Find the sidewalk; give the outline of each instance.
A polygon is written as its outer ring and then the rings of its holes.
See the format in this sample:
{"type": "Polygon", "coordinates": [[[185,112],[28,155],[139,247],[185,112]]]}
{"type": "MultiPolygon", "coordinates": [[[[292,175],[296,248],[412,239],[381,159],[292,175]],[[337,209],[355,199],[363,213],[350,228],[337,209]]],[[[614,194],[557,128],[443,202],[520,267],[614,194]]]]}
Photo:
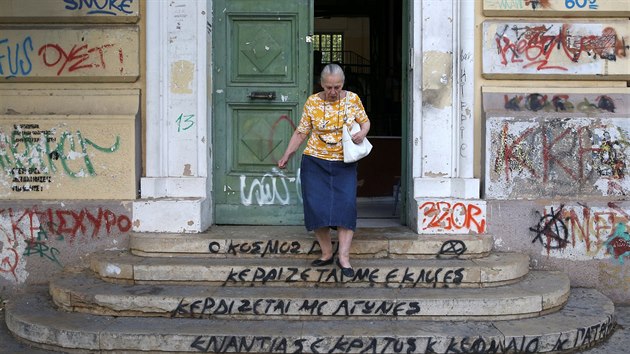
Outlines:
{"type": "MultiPolygon", "coordinates": [[[[603,344],[593,349],[582,351],[579,353],[592,354],[621,354],[628,353],[628,348],[630,348],[630,305],[624,306],[616,306],[616,310],[618,325],[614,334],[603,344]]],[[[31,354],[60,353],[51,351],[36,349],[27,345],[18,342],[12,337],[7,328],[4,319],[4,310],[0,308],[0,353],[15,354],[20,353],[31,354]]]]}

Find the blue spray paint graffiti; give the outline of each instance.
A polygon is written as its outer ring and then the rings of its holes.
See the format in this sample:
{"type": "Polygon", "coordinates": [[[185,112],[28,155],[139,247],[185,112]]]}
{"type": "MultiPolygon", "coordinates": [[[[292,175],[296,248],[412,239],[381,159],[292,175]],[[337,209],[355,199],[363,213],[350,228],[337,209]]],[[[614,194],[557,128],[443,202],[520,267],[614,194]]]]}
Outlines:
{"type": "Polygon", "coordinates": [[[116,16],[119,14],[131,14],[134,12],[129,9],[134,0],[63,0],[66,5],[65,9],[73,11],[84,9],[82,8],[91,9],[86,13],[89,15],[109,15],[116,16]]]}
{"type": "Polygon", "coordinates": [[[18,76],[25,76],[29,75],[32,69],[32,64],[29,56],[34,49],[31,37],[30,36],[26,36],[21,43],[11,43],[8,38],[0,38],[0,76],[3,76],[8,79],[18,76]]]}
{"type": "Polygon", "coordinates": [[[618,223],[614,233],[606,242],[605,245],[608,252],[613,255],[614,258],[618,259],[620,264],[624,264],[624,257],[630,257],[630,235],[627,231],[627,226],[623,223],[618,223]]]}

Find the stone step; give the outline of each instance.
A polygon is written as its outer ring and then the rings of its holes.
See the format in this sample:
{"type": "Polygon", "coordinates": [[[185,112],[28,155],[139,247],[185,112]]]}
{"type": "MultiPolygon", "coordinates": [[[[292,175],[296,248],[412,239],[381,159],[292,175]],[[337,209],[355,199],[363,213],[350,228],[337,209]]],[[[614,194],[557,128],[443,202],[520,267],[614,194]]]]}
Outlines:
{"type": "Polygon", "coordinates": [[[303,320],[237,320],[146,317],[121,317],[99,316],[55,310],[44,292],[15,300],[7,304],[6,313],[7,326],[14,335],[37,346],[66,351],[169,352],[312,353],[531,353],[568,352],[594,345],[606,339],[613,331],[616,323],[613,303],[598,291],[589,289],[573,289],[567,305],[560,311],[540,317],[513,321],[487,321],[483,322],[362,320],[351,321],[303,320]]]}
{"type": "Polygon", "coordinates": [[[560,272],[531,272],[519,283],[502,287],[478,289],[380,288],[333,288],[229,287],[193,285],[139,285],[133,286],[110,284],[94,277],[92,273],[83,272],[74,274],[66,274],[50,282],[50,292],[56,305],[66,310],[102,315],[125,316],[145,316],[252,319],[275,318],[279,319],[312,318],[348,319],[381,318],[424,320],[484,320],[529,318],[557,310],[566,302],[569,295],[570,287],[568,276],[560,272]]]}
{"type": "Polygon", "coordinates": [[[453,259],[446,260],[438,259],[425,260],[407,259],[353,259],[352,264],[355,270],[355,276],[351,279],[344,277],[337,266],[315,268],[310,265],[311,259],[283,258],[230,258],[226,259],[179,257],[169,258],[136,256],[124,251],[107,251],[92,255],[90,268],[107,281],[135,284],[158,282],[177,282],[181,283],[202,282],[236,286],[253,286],[259,284],[290,286],[365,286],[414,287],[475,287],[498,286],[513,283],[528,273],[529,256],[518,253],[496,253],[484,258],[467,260],[453,259]]]}
{"type": "MultiPolygon", "coordinates": [[[[307,233],[302,226],[257,226],[253,232],[251,226],[214,226],[205,233],[191,234],[132,233],[130,237],[130,249],[133,254],[144,256],[183,256],[228,258],[236,256],[266,258],[281,256],[300,257],[311,257],[320,251],[313,233],[307,233]]],[[[477,258],[486,256],[491,252],[493,245],[493,237],[487,234],[446,236],[446,235],[419,235],[402,226],[395,228],[365,228],[357,230],[353,239],[351,254],[356,258],[408,258],[477,258]]],[[[333,230],[333,240],[336,233],[333,230]]]]}

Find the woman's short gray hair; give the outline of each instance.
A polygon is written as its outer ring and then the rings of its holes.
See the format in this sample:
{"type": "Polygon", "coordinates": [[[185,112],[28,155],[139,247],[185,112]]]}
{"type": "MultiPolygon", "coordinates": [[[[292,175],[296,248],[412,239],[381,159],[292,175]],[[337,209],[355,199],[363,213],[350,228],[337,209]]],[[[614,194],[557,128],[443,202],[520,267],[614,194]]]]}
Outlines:
{"type": "Polygon", "coordinates": [[[338,76],[341,78],[342,82],[345,82],[345,76],[343,70],[339,65],[333,63],[329,64],[328,64],[322,69],[320,77],[320,83],[323,82],[324,78],[333,75],[338,76]]]}

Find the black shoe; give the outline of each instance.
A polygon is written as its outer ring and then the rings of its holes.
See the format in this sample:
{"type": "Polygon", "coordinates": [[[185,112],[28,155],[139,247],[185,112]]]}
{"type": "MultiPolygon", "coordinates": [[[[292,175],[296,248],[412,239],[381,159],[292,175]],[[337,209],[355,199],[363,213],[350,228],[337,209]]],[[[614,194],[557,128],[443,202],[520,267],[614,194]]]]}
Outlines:
{"type": "Polygon", "coordinates": [[[319,267],[331,265],[332,264],[334,260],[334,256],[330,257],[332,258],[326,260],[318,259],[315,260],[311,262],[311,265],[315,267],[319,267]]]}
{"type": "Polygon", "coordinates": [[[352,267],[348,267],[346,268],[342,266],[338,258],[336,262],[336,263],[339,268],[341,269],[341,273],[342,273],[344,277],[349,278],[353,278],[355,274],[355,273],[352,267]]]}

